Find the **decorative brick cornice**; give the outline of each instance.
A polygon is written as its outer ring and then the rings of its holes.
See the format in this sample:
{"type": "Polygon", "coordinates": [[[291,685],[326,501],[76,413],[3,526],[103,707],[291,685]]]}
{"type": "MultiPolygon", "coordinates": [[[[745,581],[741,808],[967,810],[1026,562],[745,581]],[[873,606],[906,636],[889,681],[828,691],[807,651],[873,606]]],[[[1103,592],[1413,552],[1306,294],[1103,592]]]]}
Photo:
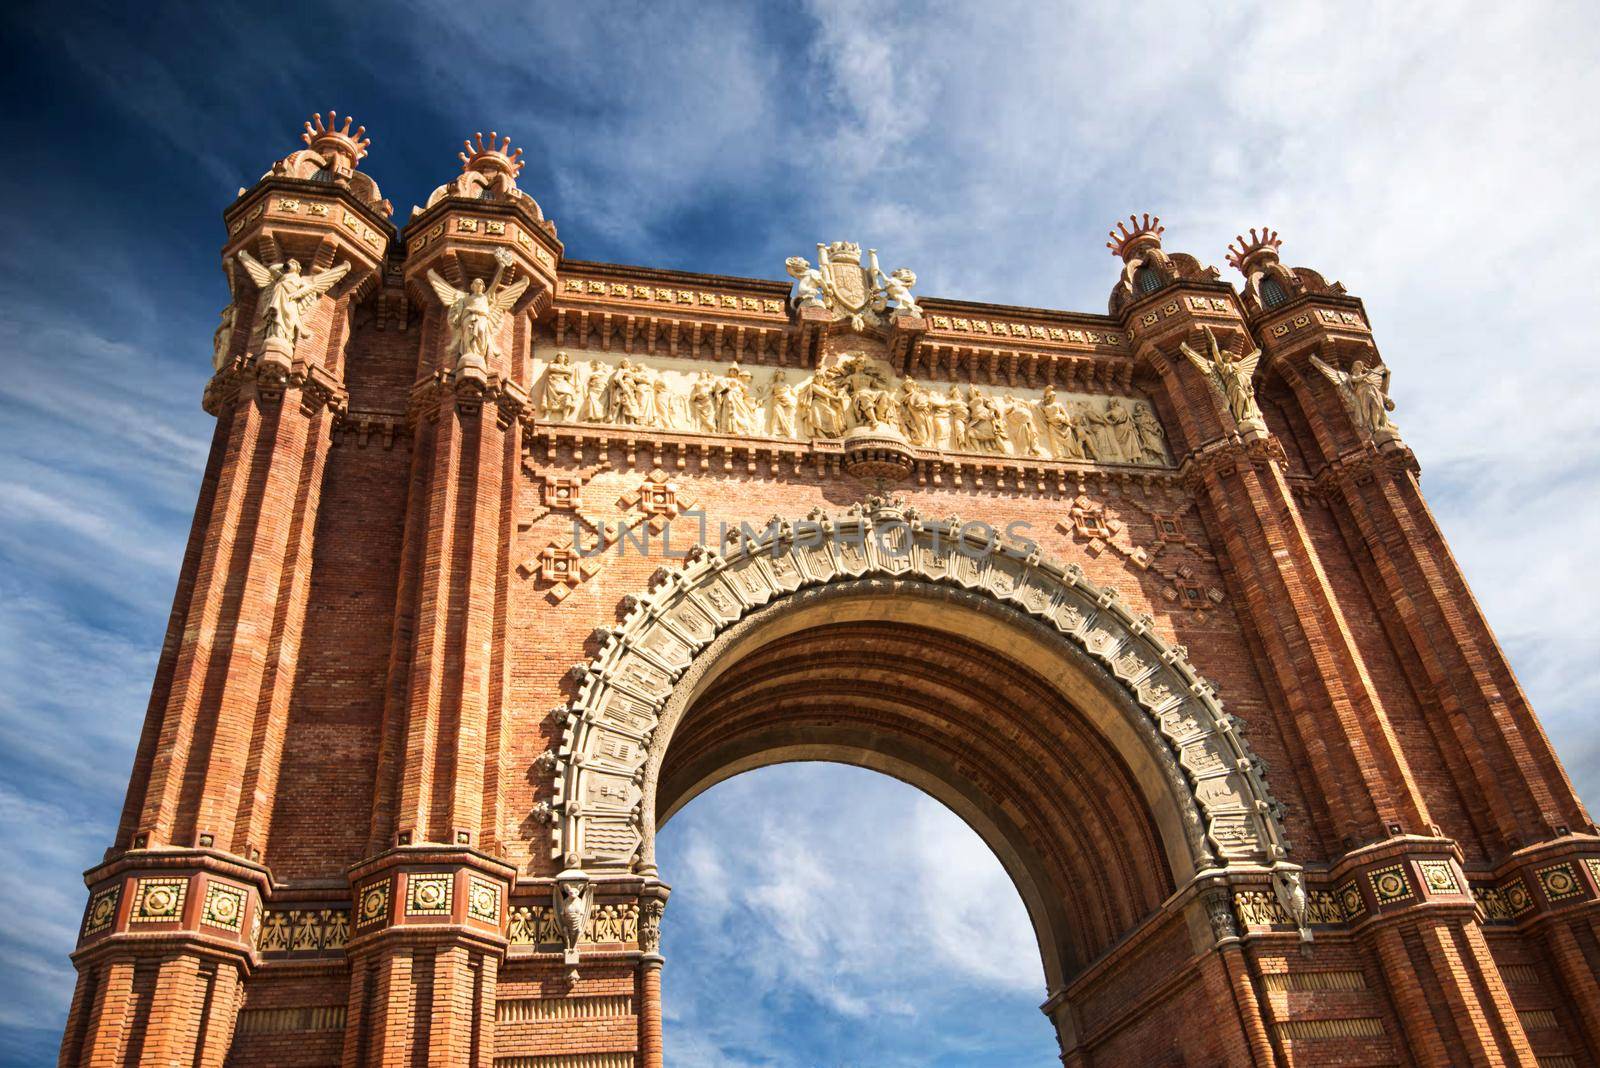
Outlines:
{"type": "Polygon", "coordinates": [[[1314,485],[1325,497],[1350,499],[1352,488],[1363,484],[1380,474],[1420,473],[1420,467],[1412,450],[1398,439],[1379,446],[1366,441],[1361,447],[1348,451],[1328,463],[1313,476],[1314,485]]]}
{"type": "Polygon", "coordinates": [[[226,407],[245,397],[266,404],[280,403],[287,394],[293,394],[303,412],[309,416],[328,409],[337,417],[345,410],[348,394],[342,383],[319,364],[300,359],[286,365],[280,360],[243,355],[234,359],[208,381],[202,400],[203,410],[218,417],[226,407]]]}
{"type": "Polygon", "coordinates": [[[1178,468],[1179,477],[1190,490],[1198,490],[1209,477],[1230,475],[1242,467],[1266,468],[1275,466],[1282,470],[1288,465],[1283,445],[1273,436],[1259,433],[1245,434],[1235,433],[1207,443],[1191,451],[1180,460],[1178,468]]]}
{"type": "Polygon", "coordinates": [[[477,416],[487,407],[493,412],[500,427],[505,428],[518,421],[530,421],[532,411],[527,390],[516,382],[493,372],[464,374],[441,370],[415,383],[406,419],[408,427],[414,430],[421,422],[434,422],[442,412],[452,409],[463,416],[477,416]]]}

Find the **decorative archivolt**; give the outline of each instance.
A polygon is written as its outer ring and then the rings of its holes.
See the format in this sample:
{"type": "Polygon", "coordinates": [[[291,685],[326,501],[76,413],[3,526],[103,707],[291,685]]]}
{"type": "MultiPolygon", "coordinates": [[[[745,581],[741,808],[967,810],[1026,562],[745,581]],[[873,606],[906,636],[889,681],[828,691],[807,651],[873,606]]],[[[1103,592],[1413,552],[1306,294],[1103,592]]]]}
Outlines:
{"type": "Polygon", "coordinates": [[[1129,612],[1113,588],[1096,588],[1075,565],[1061,567],[1038,557],[1036,548],[1003,541],[984,525],[922,518],[914,511],[875,501],[835,517],[817,512],[799,523],[774,520],[760,536],[737,535],[721,553],[700,549],[679,569],[659,572],[649,593],[632,603],[624,622],[604,632],[599,655],[579,669],[579,696],[555,712],[565,724],[559,749],[539,761],[555,778],[555,796],[549,807],[553,854],[568,870],[627,871],[638,862],[645,832],[642,805],[655,732],[675,684],[701,650],[748,613],[805,588],[872,577],[917,580],[978,593],[1045,623],[1101,664],[1148,717],[1162,740],[1158,754],[1186,820],[1189,849],[1197,871],[1237,862],[1285,867],[1287,844],[1259,763],[1206,680],[1193,670],[1182,647],[1170,646],[1152,632],[1152,619],[1129,612]]]}
{"type": "Polygon", "coordinates": [[[936,388],[892,374],[884,362],[853,353],[802,378],[780,369],[761,369],[762,381],[737,362],[723,371],[688,364],[651,366],[625,357],[615,364],[595,359],[576,364],[566,352],[557,352],[542,368],[538,398],[540,419],[550,422],[607,424],[664,430],[803,440],[841,438],[857,428],[889,429],[916,447],[962,453],[1159,466],[1170,463],[1164,431],[1150,404],[1139,398],[1059,393],[1053,388],[996,392],[979,386],[936,388]]]}

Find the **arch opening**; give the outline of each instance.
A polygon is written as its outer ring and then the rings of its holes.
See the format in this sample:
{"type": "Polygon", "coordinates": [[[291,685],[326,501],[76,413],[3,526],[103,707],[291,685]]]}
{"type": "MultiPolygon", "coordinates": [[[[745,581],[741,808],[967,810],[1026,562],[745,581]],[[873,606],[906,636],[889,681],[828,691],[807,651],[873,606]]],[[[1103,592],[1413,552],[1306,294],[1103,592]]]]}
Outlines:
{"type": "Polygon", "coordinates": [[[943,1063],[954,1055],[965,1064],[980,1049],[986,1064],[1044,1063],[1059,1052],[1051,1024],[1038,1010],[1044,981],[1031,926],[1015,885],[988,846],[953,812],[916,788],[858,767],[807,761],[740,771],[681,804],[660,828],[660,863],[674,890],[661,941],[672,981],[663,984],[669,1060],[711,1061],[716,1053],[762,1049],[784,1063],[804,1064],[887,1060],[943,1063]]]}
{"type": "Polygon", "coordinates": [[[1079,569],[1044,562],[1030,543],[1007,543],[982,524],[923,519],[909,510],[876,502],[841,516],[772,523],[763,537],[734,539],[724,553],[702,552],[677,571],[662,572],[620,625],[602,633],[599,655],[581,669],[556,764],[554,855],[570,870],[656,875],[656,824],[699,791],[739,770],[797,758],[853,762],[906,779],[953,808],[990,844],[1015,879],[1035,924],[1052,989],[1124,934],[1177,887],[1225,868],[1289,868],[1276,804],[1243,737],[1181,650],[1156,637],[1151,618],[1130,613],[1114,590],[1095,587],[1079,569]]]}

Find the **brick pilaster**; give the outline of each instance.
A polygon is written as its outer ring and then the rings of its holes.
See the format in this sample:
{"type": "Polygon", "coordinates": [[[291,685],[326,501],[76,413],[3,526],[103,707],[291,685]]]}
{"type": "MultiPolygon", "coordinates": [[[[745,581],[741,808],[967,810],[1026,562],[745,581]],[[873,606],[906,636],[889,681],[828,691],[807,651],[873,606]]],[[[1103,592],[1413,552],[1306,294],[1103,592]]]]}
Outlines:
{"type": "MultiPolygon", "coordinates": [[[[1288,383],[1311,439],[1303,445],[1316,452],[1316,478],[1378,601],[1387,607],[1386,623],[1436,733],[1447,736],[1453,744],[1441,747],[1456,774],[1473,785],[1473,810],[1493,846],[1503,853],[1592,824],[1501,650],[1421,494],[1415,459],[1399,441],[1368,442],[1341,402],[1337,387],[1309,364],[1315,352],[1305,344],[1272,347],[1271,369],[1288,383]]],[[[1326,357],[1341,364],[1349,361],[1325,341],[1326,357]]],[[[1375,352],[1363,349],[1367,362],[1375,362],[1375,352]]]]}
{"type": "MultiPolygon", "coordinates": [[[[1394,827],[1413,832],[1426,831],[1432,823],[1384,705],[1321,563],[1286,476],[1282,450],[1266,432],[1235,426],[1223,403],[1186,358],[1173,351],[1194,326],[1175,301],[1174,315],[1160,333],[1148,332],[1139,340],[1139,357],[1156,373],[1161,403],[1187,449],[1181,464],[1234,587],[1241,614],[1256,637],[1263,674],[1285,709],[1285,728],[1316,783],[1321,822],[1345,848],[1388,836],[1394,827]]],[[[1249,341],[1242,322],[1232,323],[1233,332],[1235,346],[1249,341]]]]}

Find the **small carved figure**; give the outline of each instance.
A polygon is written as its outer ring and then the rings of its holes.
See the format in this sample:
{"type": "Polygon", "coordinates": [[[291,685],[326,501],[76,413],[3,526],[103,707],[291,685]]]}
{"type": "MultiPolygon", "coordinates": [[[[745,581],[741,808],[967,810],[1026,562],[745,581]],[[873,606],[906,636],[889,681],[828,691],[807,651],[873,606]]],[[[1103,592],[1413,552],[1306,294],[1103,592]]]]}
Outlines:
{"type": "Polygon", "coordinates": [[[703,432],[715,432],[717,428],[717,400],[715,392],[718,383],[712,377],[709,371],[702,369],[692,384],[689,401],[691,418],[694,429],[703,432]]]}
{"type": "Polygon", "coordinates": [[[606,422],[609,414],[608,403],[610,380],[610,373],[603,364],[597,361],[591,361],[584,386],[584,396],[581,419],[587,422],[606,422]]]}
{"type": "Polygon", "coordinates": [[[864,356],[855,356],[841,364],[843,390],[849,401],[850,422],[853,427],[894,426],[896,402],[884,374],[864,356]]]}
{"type": "Polygon", "coordinates": [[[664,429],[670,429],[674,427],[673,408],[673,396],[663,374],[659,371],[647,372],[648,401],[646,418],[649,426],[664,429]]]}
{"type": "Polygon", "coordinates": [[[577,946],[583,936],[594,901],[594,884],[580,872],[574,877],[558,876],[553,886],[553,904],[559,930],[565,947],[567,963],[577,963],[577,946]]]}
{"type": "Polygon", "coordinates": [[[451,333],[449,344],[455,370],[472,369],[487,370],[490,360],[499,356],[495,339],[504,317],[528,286],[531,278],[525,276],[516,283],[502,285],[503,273],[515,263],[510,253],[502,248],[495,251],[496,271],[487,286],[481,278],[474,278],[466,291],[459,290],[430,268],[427,277],[439,300],[449,309],[448,317],[451,333]]]}
{"type": "Polygon", "coordinates": [[[844,428],[844,413],[846,401],[837,383],[839,367],[818,370],[800,390],[802,411],[812,436],[820,438],[836,438],[842,435],[844,428]]]}
{"type": "Polygon", "coordinates": [[[1030,402],[1019,400],[1008,392],[1000,403],[1010,427],[1020,427],[1022,434],[1022,447],[1028,456],[1041,457],[1046,455],[1041,445],[1041,440],[1033,416],[1033,409],[1030,402]]]}
{"type": "Polygon", "coordinates": [[[541,404],[541,413],[545,419],[553,421],[566,421],[572,418],[578,404],[575,370],[567,353],[563,351],[558,353],[546,371],[541,404]]]}
{"type": "Polygon", "coordinates": [[[1052,454],[1058,459],[1084,459],[1085,455],[1078,434],[1078,429],[1067,406],[1059,399],[1053,386],[1045,385],[1040,413],[1045,424],[1052,454]]]}
{"type": "Polygon", "coordinates": [[[1341,398],[1357,426],[1378,442],[1392,439],[1398,436],[1398,428],[1387,414],[1396,407],[1388,394],[1390,372],[1388,368],[1376,365],[1369,367],[1361,360],[1354,361],[1349,372],[1340,371],[1313,355],[1312,362],[1322,374],[1340,390],[1341,398]]]}
{"type": "Polygon", "coordinates": [[[1098,423],[1102,423],[1092,404],[1077,403],[1070,406],[1072,413],[1077,444],[1087,460],[1096,461],[1102,459],[1103,450],[1100,440],[1098,423]]]}
{"type": "Polygon", "coordinates": [[[902,383],[898,404],[900,426],[908,441],[913,445],[924,446],[932,444],[935,436],[933,404],[928,394],[909,376],[902,383]]]}
{"type": "Polygon", "coordinates": [[[1309,923],[1309,902],[1301,872],[1288,869],[1280,869],[1272,873],[1273,888],[1283,910],[1299,929],[1302,942],[1313,941],[1309,923]]]}
{"type": "Polygon", "coordinates": [[[970,386],[967,400],[968,416],[966,439],[969,446],[985,451],[1010,454],[1010,438],[1004,411],[998,402],[984,393],[976,386],[970,386]]]}
{"type": "Polygon", "coordinates": [[[716,426],[720,432],[739,435],[753,435],[757,433],[755,403],[748,386],[752,375],[735,363],[729,367],[727,373],[714,386],[713,391],[717,404],[716,426]]]}
{"type": "Polygon", "coordinates": [[[1081,447],[1089,459],[1099,461],[1113,461],[1118,457],[1109,432],[1110,428],[1108,420],[1092,403],[1083,403],[1076,406],[1076,423],[1081,447]]]}
{"type": "Polygon", "coordinates": [[[638,923],[638,939],[641,950],[647,954],[658,952],[660,944],[660,929],[664,914],[665,902],[656,897],[644,901],[641,905],[638,923]]]}
{"type": "Polygon", "coordinates": [[[303,275],[298,261],[292,258],[284,263],[265,266],[242,248],[236,255],[252,281],[262,292],[258,299],[250,346],[258,353],[274,349],[286,355],[291,355],[302,334],[304,316],[318,299],[329,291],[351,269],[348,261],[312,275],[303,275]]]}
{"type": "Polygon", "coordinates": [[[1205,376],[1212,388],[1224,399],[1235,422],[1240,428],[1265,430],[1265,424],[1255,397],[1252,378],[1261,355],[1259,348],[1245,357],[1237,357],[1221,348],[1210,325],[1204,327],[1210,350],[1209,357],[1203,356],[1184,342],[1180,343],[1180,350],[1205,376]]]}
{"type": "Polygon", "coordinates": [[[1115,459],[1122,462],[1134,463],[1139,461],[1141,450],[1137,428],[1131,415],[1119,399],[1113,398],[1108,402],[1105,418],[1110,437],[1115,449],[1115,459]]]}
{"type": "Polygon", "coordinates": [[[236,322],[237,312],[237,303],[229,303],[220,314],[220,322],[213,335],[213,371],[220,371],[227,362],[232,337],[236,322]]]}
{"type": "Polygon", "coordinates": [[[919,317],[923,314],[911,291],[911,287],[917,283],[916,275],[909,268],[901,267],[886,275],[877,268],[876,258],[874,254],[873,262],[874,281],[885,300],[899,312],[919,317]]]}
{"type": "Polygon", "coordinates": [[[1139,440],[1142,459],[1148,463],[1159,464],[1165,462],[1164,429],[1148,404],[1134,404],[1132,415],[1139,440]]]}
{"type": "Polygon", "coordinates": [[[765,396],[771,407],[769,423],[769,434],[790,438],[796,437],[796,417],[798,405],[797,390],[788,383],[786,373],[779,368],[774,374],[765,396]]]}
{"type": "Polygon", "coordinates": [[[625,357],[611,376],[608,403],[608,420],[619,425],[641,425],[646,421],[645,392],[646,386],[641,374],[642,370],[625,357]]]}
{"type": "Polygon", "coordinates": [[[969,407],[966,401],[961,397],[958,387],[952,383],[946,396],[940,403],[940,411],[947,418],[949,448],[958,451],[965,450],[968,446],[968,429],[969,407]]]}
{"type": "Polygon", "coordinates": [[[824,307],[823,291],[824,281],[822,273],[813,267],[802,257],[794,256],[788,258],[785,263],[786,271],[795,281],[790,298],[791,305],[798,307],[824,307]]]}

